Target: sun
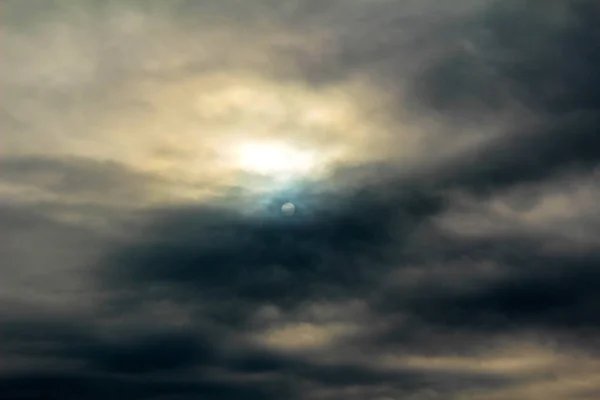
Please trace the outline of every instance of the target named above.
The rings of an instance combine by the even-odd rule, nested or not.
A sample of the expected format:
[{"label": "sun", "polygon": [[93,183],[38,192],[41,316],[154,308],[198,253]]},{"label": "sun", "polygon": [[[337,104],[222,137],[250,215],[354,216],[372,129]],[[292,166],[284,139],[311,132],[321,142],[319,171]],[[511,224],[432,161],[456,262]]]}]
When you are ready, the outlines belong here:
[{"label": "sun", "polygon": [[282,179],[299,177],[308,175],[316,170],[319,163],[318,157],[316,152],[298,148],[288,143],[280,142],[271,141],[267,142],[251,142],[243,143],[235,147],[234,152],[234,161],[238,168],[246,172]]}]

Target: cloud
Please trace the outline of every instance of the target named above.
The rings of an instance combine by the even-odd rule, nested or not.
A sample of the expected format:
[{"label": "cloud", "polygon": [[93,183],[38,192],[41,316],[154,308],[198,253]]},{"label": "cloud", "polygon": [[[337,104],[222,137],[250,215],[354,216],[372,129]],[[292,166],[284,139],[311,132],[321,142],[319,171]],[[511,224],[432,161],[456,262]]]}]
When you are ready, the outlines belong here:
[{"label": "cloud", "polygon": [[142,197],[151,195],[152,188],[161,184],[160,178],[133,171],[117,163],[108,161],[103,162],[82,158],[72,158],[8,157],[0,161],[0,167],[3,171],[3,184],[25,189],[36,189],[54,198],[69,199],[75,202],[88,202],[107,203],[111,200],[122,203],[128,203],[140,201]]},{"label": "cloud", "polygon": [[[309,399],[593,399],[598,390],[599,274],[597,188],[599,158],[597,77],[598,7],[594,2],[530,1],[336,1],[132,1],[109,4],[90,0],[77,2],[4,1],[2,63],[0,195],[0,388],[3,398]],[[283,182],[228,158],[238,146],[259,147],[264,142],[319,154],[318,173]],[[290,200],[297,208],[293,217],[281,215],[281,204]]]}]

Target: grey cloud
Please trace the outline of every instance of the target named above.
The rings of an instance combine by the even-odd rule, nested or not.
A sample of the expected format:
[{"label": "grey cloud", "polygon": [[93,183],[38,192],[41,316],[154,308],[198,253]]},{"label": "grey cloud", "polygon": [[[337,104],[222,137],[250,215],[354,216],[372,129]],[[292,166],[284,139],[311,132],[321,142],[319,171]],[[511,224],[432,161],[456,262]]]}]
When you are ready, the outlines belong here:
[{"label": "grey cloud", "polygon": [[[76,157],[7,157],[0,161],[0,166],[3,172],[0,182],[24,193],[21,197],[28,202],[38,203],[55,203],[55,208],[60,208],[62,202],[69,201],[73,204],[95,204],[99,211],[106,206],[126,206],[143,202],[160,188],[167,186],[167,181],[159,176],[137,171],[125,165],[112,161],[97,161],[92,159]],[[61,201],[56,200],[57,195]],[[50,208],[50,204],[45,207]]]},{"label": "grey cloud", "polygon": [[596,86],[594,70],[600,61],[594,47],[600,34],[594,21],[595,7],[591,2],[565,3],[552,1],[547,7],[538,2],[498,2],[484,13],[469,26],[472,30],[464,33],[471,46],[461,48],[454,46],[446,50],[443,56],[426,67],[423,75],[414,81],[413,98],[422,102],[426,109],[430,107],[443,112],[455,113],[493,111],[518,103],[539,112],[561,113],[598,108],[598,96],[592,88]]},{"label": "grey cloud", "polygon": [[484,148],[459,160],[454,167],[440,172],[438,178],[443,186],[456,187],[477,193],[482,193],[509,188],[514,185],[546,179],[568,171],[577,172],[590,172],[597,166],[600,159],[600,143],[596,134],[600,121],[595,115],[587,112],[582,112],[566,117],[519,128],[502,136]]}]

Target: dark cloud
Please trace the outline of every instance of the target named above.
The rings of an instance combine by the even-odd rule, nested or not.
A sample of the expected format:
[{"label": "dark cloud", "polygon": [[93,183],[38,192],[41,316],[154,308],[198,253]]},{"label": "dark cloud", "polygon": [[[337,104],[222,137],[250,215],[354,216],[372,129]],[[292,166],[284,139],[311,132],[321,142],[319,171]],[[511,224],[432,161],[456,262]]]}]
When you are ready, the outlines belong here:
[{"label": "dark cloud", "polygon": [[119,249],[107,258],[108,268],[105,277],[111,287],[115,285],[136,286],[174,284],[199,296],[236,297],[249,304],[270,302],[293,305],[313,297],[330,299],[351,296],[375,283],[389,267],[385,253],[398,251],[387,246],[409,234],[425,220],[443,209],[442,198],[414,190],[407,190],[400,194],[381,196],[372,188],[345,195],[320,194],[312,200],[307,192],[298,205],[298,212],[291,219],[279,214],[279,201],[273,217],[266,215],[234,218],[227,210],[199,208],[168,211],[151,220],[152,224],[141,243]]},{"label": "dark cloud", "polygon": [[449,173],[442,172],[438,175],[443,186],[457,187],[476,193],[482,193],[505,189],[514,185],[547,179],[557,175],[572,172],[592,171],[600,160],[600,143],[597,133],[600,121],[595,114],[583,112],[564,118],[538,124],[504,135],[489,146],[457,163],[456,169]]},{"label": "dark cloud", "polygon": [[464,125],[463,121],[486,121],[489,115],[504,120],[507,111],[517,116],[519,123],[479,150],[458,161],[456,169],[436,175],[449,177],[451,186],[457,183],[465,190],[486,191],[522,183],[546,179],[550,176],[570,170],[589,170],[598,164],[600,144],[596,133],[600,126],[597,114],[599,104],[597,75],[600,59],[596,44],[600,38],[600,32],[595,22],[599,9],[593,2],[550,2],[542,7],[536,2],[497,2],[473,19],[473,15],[460,26],[462,41],[448,47],[430,62],[426,64],[410,83],[409,104],[429,116],[449,118],[452,124]]},{"label": "dark cloud", "polygon": [[[599,328],[598,309],[599,305],[595,287],[599,279],[597,267],[599,253],[579,250],[568,254],[551,252],[543,249],[542,243],[529,241],[508,241],[500,239],[488,239],[483,246],[472,240],[466,248],[457,244],[446,255],[447,272],[427,267],[438,260],[423,261],[422,274],[428,279],[416,280],[411,279],[411,271],[399,272],[398,279],[403,285],[393,285],[375,297],[374,308],[391,318],[400,317],[412,319],[417,332],[427,331],[425,335],[408,340],[414,346],[418,343],[425,347],[430,340],[439,340],[436,330],[467,333],[467,335],[496,334],[503,335],[509,332],[541,331],[559,336],[566,332],[584,336],[595,335]],[[408,339],[401,325],[391,325],[384,335],[387,339],[401,343]],[[481,269],[477,266],[488,263],[496,265],[499,271]],[[474,343],[464,343],[461,347],[473,347]],[[591,342],[581,342],[582,346],[587,347]],[[438,248],[436,254],[443,252]]]},{"label": "dark cloud", "polygon": [[[62,368],[60,372],[43,371],[11,374],[0,380],[0,387],[5,398],[98,398],[109,395],[127,398],[169,398],[177,396],[213,399],[229,399],[242,394],[251,398],[301,398],[300,390],[306,383],[323,388],[343,388],[350,385],[364,387],[388,384],[408,392],[434,388],[440,392],[451,393],[467,387],[478,388],[495,387],[513,383],[514,379],[500,377],[484,373],[456,373],[449,370],[434,373],[410,369],[392,371],[358,364],[336,363],[321,364],[266,351],[246,345],[235,344],[235,349],[228,349],[229,342],[224,337],[208,339],[202,332],[160,331],[138,335],[122,332],[114,339],[102,339],[102,329],[48,317],[46,322],[22,320],[4,321],[10,323],[11,329],[2,333],[3,345],[22,356],[52,356],[58,359],[76,361],[85,369]],[[212,370],[225,372],[221,377],[209,378]]]},{"label": "dark cloud", "polygon": [[230,399],[242,397],[250,399],[257,399],[279,398],[278,396],[288,396],[292,399],[294,395],[281,390],[257,387],[257,385],[210,381],[204,382],[200,379],[164,381],[153,379],[134,380],[124,377],[91,377],[84,374],[50,373],[41,373],[10,377],[0,381],[0,389],[5,397],[9,399],[78,399],[82,398],[91,399],[102,399],[109,397],[135,399],[174,399],[190,397],[201,399]]},{"label": "dark cloud", "polygon": [[591,2],[550,2],[542,7],[540,2],[518,2],[510,1],[496,3],[469,24],[463,24],[463,38],[469,45],[448,47],[437,60],[425,66],[421,76],[413,81],[414,92],[412,98],[421,102],[425,108],[460,115],[467,112],[469,117],[479,112],[493,112],[516,103],[538,112],[557,114],[598,109],[598,93],[593,88],[598,86],[596,70],[600,62],[596,44],[600,36],[600,32],[595,21],[598,7]]}]

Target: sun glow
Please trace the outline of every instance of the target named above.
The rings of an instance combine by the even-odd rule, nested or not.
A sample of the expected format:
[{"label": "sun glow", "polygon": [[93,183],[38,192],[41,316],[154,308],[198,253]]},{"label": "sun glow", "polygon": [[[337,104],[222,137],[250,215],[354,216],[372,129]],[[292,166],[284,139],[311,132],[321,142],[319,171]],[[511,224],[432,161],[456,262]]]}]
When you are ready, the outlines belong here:
[{"label": "sun glow", "polygon": [[245,143],[239,146],[235,150],[235,163],[241,170],[256,174],[285,179],[286,178],[292,178],[306,175],[315,171],[318,166],[318,156],[313,152],[301,149],[297,149],[290,145],[285,143],[270,142],[266,143],[254,142],[252,143]]}]

